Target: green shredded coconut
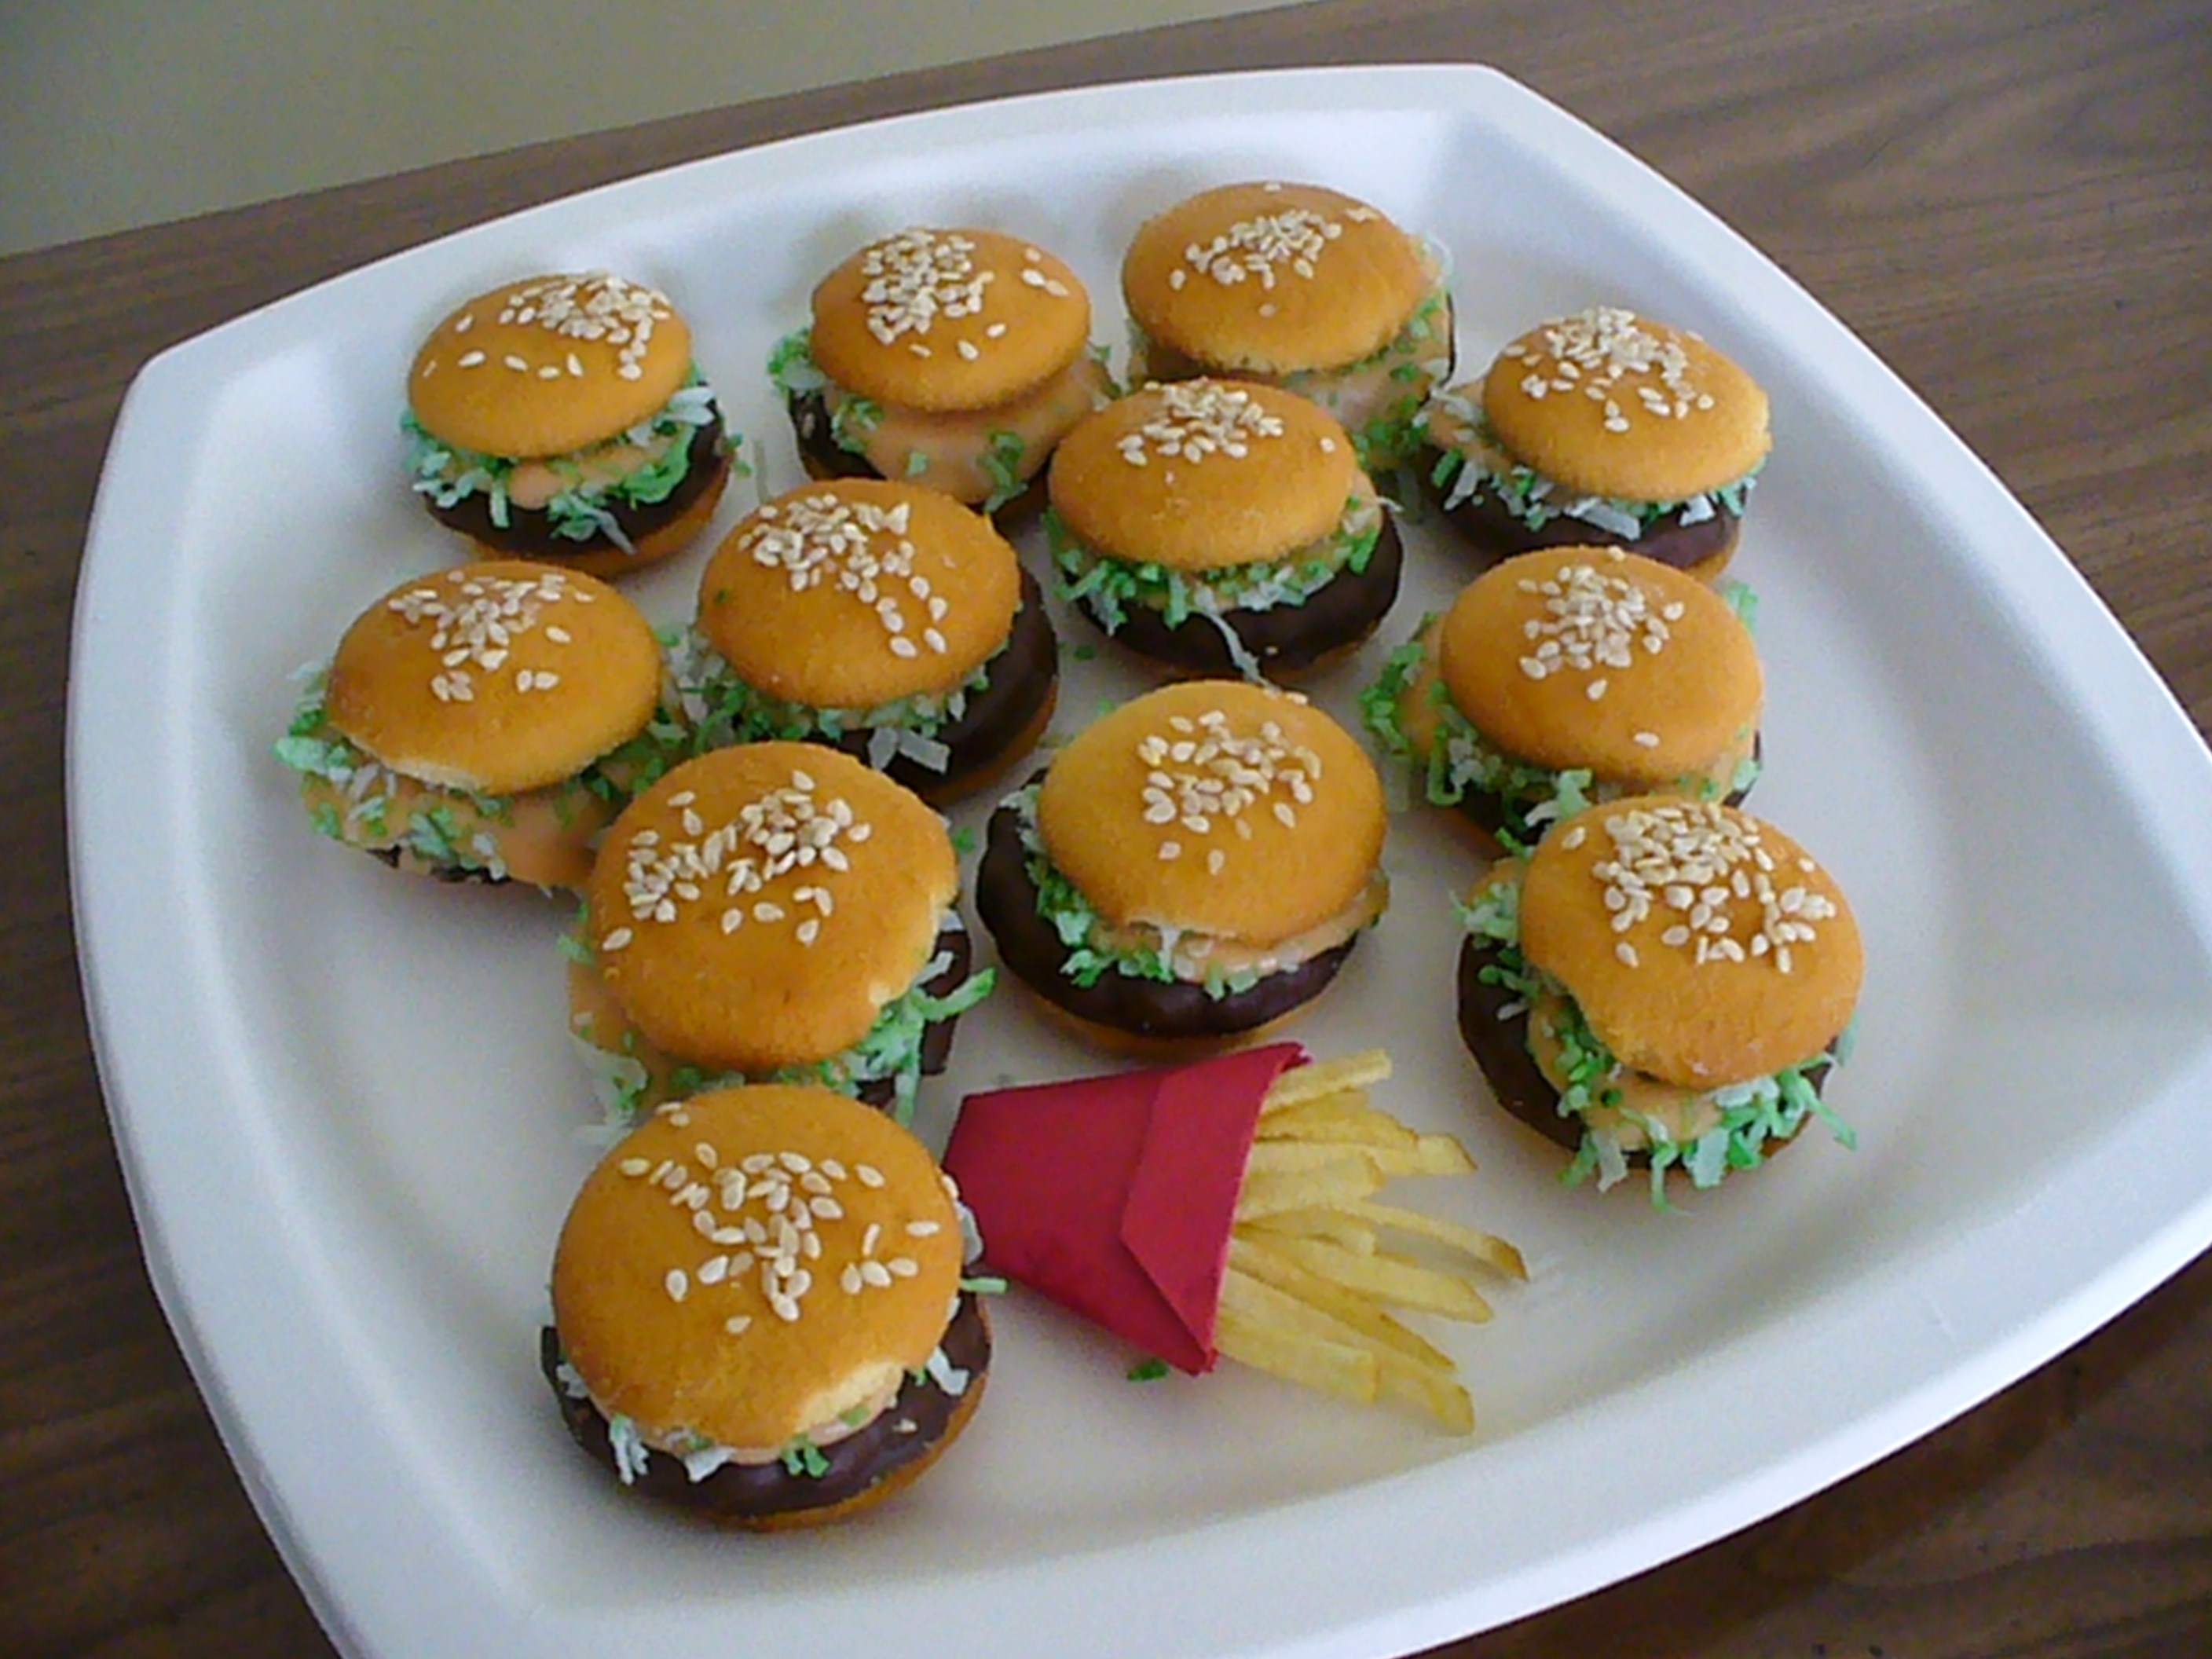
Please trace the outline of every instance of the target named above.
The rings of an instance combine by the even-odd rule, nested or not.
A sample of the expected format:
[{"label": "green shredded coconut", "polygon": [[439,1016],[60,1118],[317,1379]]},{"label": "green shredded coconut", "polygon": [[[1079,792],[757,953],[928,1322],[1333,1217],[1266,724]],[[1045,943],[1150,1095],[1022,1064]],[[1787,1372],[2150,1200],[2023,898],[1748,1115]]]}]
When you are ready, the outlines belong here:
[{"label": "green shredded coconut", "polygon": [[[672,653],[672,668],[690,727],[690,753],[700,753],[741,743],[772,739],[836,741],[850,732],[900,732],[928,744],[965,714],[969,698],[987,690],[993,667],[1007,647],[1003,645],[949,693],[917,695],[866,708],[820,708],[777,698],[754,688],[739,678],[700,631],[694,628]],[[879,768],[902,748],[894,740],[887,740],[881,758],[872,750],[868,763]]]},{"label": "green shredded coconut", "polygon": [[787,1474],[818,1479],[827,1474],[830,1467],[827,1458],[809,1436],[802,1432],[793,1437],[781,1449],[779,1456]]},{"label": "green shredded coconut", "polygon": [[1148,1382],[1163,1379],[1170,1375],[1170,1368],[1166,1362],[1157,1358],[1147,1358],[1133,1364],[1127,1374],[1127,1380],[1139,1382]]},{"label": "green shredded coconut", "polygon": [[[1453,412],[1467,422],[1472,433],[1469,448],[1444,448],[1431,474],[1431,483],[1441,491],[1449,485],[1446,506],[1491,497],[1533,532],[1561,517],[1577,518],[1609,533],[1632,540],[1663,517],[1680,511],[1685,524],[1694,524],[1719,512],[1741,517],[1764,461],[1740,478],[1696,496],[1649,501],[1585,495],[1577,495],[1533,467],[1509,459],[1487,418],[1478,407],[1454,405]],[[1421,423],[1423,436],[1431,435],[1426,422]]]},{"label": "green shredded coconut", "polygon": [[1085,606],[1110,636],[1126,624],[1131,606],[1158,611],[1169,628],[1179,627],[1195,612],[1217,616],[1236,610],[1261,611],[1304,603],[1346,570],[1358,574],[1368,569],[1385,523],[1380,507],[1353,495],[1331,535],[1291,558],[1224,566],[1199,574],[1173,569],[1152,562],[1132,562],[1102,553],[1075,537],[1055,511],[1048,508],[1042,517],[1050,555],[1060,576],[1060,596]]},{"label": "green shredded coconut", "polygon": [[987,514],[994,512],[1023,491],[1029,481],[1024,470],[1027,452],[1026,441],[1017,433],[994,429],[988,434],[988,448],[980,463],[984,472],[994,483],[994,489],[981,508]]},{"label": "green shredded coconut", "polygon": [[1015,810],[1025,872],[1036,890],[1037,915],[1050,923],[1066,951],[1060,971],[1080,987],[1091,988],[1108,972],[1164,983],[1195,982],[1214,1000],[1248,991],[1259,982],[1260,975],[1249,969],[1224,972],[1210,969],[1200,981],[1191,981],[1174,966],[1173,953],[1181,939],[1147,927],[1128,930],[1155,942],[1136,946],[1106,942],[1109,926],[1047,854],[1035,820],[1038,786],[1032,784],[1013,793],[1003,804]]},{"label": "green shredded coconut", "polygon": [[1376,679],[1358,695],[1362,720],[1392,756],[1415,771],[1431,805],[1457,806],[1471,788],[1498,801],[1501,817],[1500,839],[1510,846],[1534,842],[1546,824],[1571,816],[1592,800],[1593,775],[1586,769],[1551,769],[1522,761],[1494,747],[1451,702],[1440,678],[1431,682],[1425,695],[1436,715],[1436,739],[1426,756],[1418,756],[1400,718],[1405,698],[1421,671],[1425,656],[1424,638],[1436,621],[1434,614],[1424,618],[1411,640],[1389,655]]},{"label": "green shredded coconut", "polygon": [[[689,473],[690,434],[695,428],[721,424],[711,392],[694,364],[679,390],[653,415],[602,443],[539,462],[571,483],[544,507],[553,533],[568,541],[587,542],[602,536],[625,548],[629,540],[613,515],[617,506],[653,506],[668,499]],[[400,423],[410,443],[410,465],[415,489],[447,509],[473,495],[484,495],[492,524],[502,529],[511,526],[513,508],[507,490],[516,461],[465,449],[435,438],[408,411]],[[644,465],[611,480],[591,476],[592,460],[619,445],[659,451]],[[742,441],[729,434],[733,470],[747,471],[736,450]]]}]

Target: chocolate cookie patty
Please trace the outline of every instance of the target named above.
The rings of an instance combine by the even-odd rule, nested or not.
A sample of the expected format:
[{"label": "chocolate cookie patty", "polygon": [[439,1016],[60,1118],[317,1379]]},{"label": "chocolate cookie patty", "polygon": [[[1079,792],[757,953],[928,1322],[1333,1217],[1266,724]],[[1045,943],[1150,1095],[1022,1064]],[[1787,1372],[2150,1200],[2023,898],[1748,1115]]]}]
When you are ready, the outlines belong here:
[{"label": "chocolate cookie patty", "polygon": [[[951,1395],[929,1375],[909,1376],[891,1406],[862,1429],[817,1451],[820,1474],[795,1471],[781,1458],[761,1463],[727,1462],[702,1480],[691,1480],[680,1458],[657,1451],[649,1455],[634,1484],[649,1495],[741,1525],[848,1503],[903,1469],[927,1461],[956,1421],[972,1411],[983,1389],[992,1349],[988,1322],[977,1295],[964,1291],[939,1347],[949,1364],[968,1375],[962,1394]],[[589,1397],[571,1393],[559,1376],[562,1356],[556,1332],[550,1325],[540,1331],[540,1365],[573,1438],[589,1455],[611,1468],[619,1468],[605,1417]]]},{"label": "chocolate cookie patty", "polygon": [[993,934],[1004,963],[1030,988],[1079,1019],[1153,1039],[1227,1037],[1265,1024],[1311,1000],[1333,980],[1352,949],[1355,939],[1258,981],[1248,989],[1214,997],[1200,983],[1134,977],[1109,969],[1087,987],[1061,972],[1068,952],[1051,922],[1038,911],[1038,890],[1029,874],[1016,811],[1002,805],[989,819],[985,852],[977,870],[975,894],[978,912]]},{"label": "chocolate cookie patty", "polygon": [[[474,490],[447,507],[430,502],[432,514],[448,527],[508,556],[560,559],[575,555],[585,544],[556,532],[550,515],[543,509],[507,508],[508,523],[503,526],[493,522],[489,496]],[[680,518],[711,486],[728,464],[719,410],[714,420],[694,429],[688,447],[686,472],[668,496],[658,502],[640,505],[610,500],[608,509],[625,536],[635,543]]]},{"label": "chocolate cookie patty", "polygon": [[[1360,644],[1372,634],[1397,598],[1403,566],[1402,545],[1394,520],[1387,515],[1364,571],[1345,570],[1304,602],[1261,610],[1232,609],[1221,613],[1219,624],[1205,616],[1193,615],[1171,626],[1163,611],[1132,605],[1113,639],[1145,656],[1203,677],[1230,677],[1243,672],[1222,633],[1222,623],[1234,632],[1246,652],[1270,677],[1299,672]],[[1075,607],[1096,626],[1098,621],[1079,601]]]}]

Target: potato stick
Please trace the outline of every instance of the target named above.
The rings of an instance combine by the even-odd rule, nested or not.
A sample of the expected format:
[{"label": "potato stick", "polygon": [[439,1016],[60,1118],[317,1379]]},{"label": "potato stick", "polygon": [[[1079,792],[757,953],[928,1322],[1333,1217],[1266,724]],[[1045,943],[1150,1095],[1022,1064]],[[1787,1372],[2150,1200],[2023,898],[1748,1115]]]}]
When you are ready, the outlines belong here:
[{"label": "potato stick", "polygon": [[1324,1206],[1341,1207],[1365,1200],[1382,1188],[1385,1178],[1372,1159],[1355,1151],[1307,1170],[1248,1170],[1237,1200],[1236,1213],[1238,1219],[1250,1219],[1278,1212]]},{"label": "potato stick", "polygon": [[1392,1069],[1387,1052],[1374,1049],[1290,1068],[1279,1075],[1267,1091],[1263,1110],[1291,1106],[1342,1090],[1365,1087],[1389,1079]]},{"label": "potato stick", "polygon": [[1377,1351],[1381,1395],[1416,1405],[1428,1411],[1447,1431],[1462,1434],[1473,1433],[1476,1423],[1470,1395],[1452,1376],[1407,1360],[1389,1351]]},{"label": "potato stick", "polygon": [[1269,1247],[1273,1242],[1232,1237],[1230,1258],[1231,1268],[1313,1307],[1340,1325],[1432,1368],[1449,1372],[1454,1368],[1450,1358],[1372,1302]]},{"label": "potato stick", "polygon": [[1276,1248],[1282,1255],[1341,1285],[1372,1294],[1391,1304],[1474,1322],[1485,1322],[1492,1316],[1489,1305],[1468,1280],[1382,1251],[1366,1256],[1341,1249],[1323,1241],[1285,1237]]},{"label": "potato stick", "polygon": [[1279,1288],[1297,1301],[1309,1304],[1314,1331],[1340,1330],[1341,1335],[1328,1339],[1363,1347],[1372,1354],[1377,1367],[1378,1394],[1422,1407],[1449,1432],[1471,1433],[1474,1418],[1471,1398],[1455,1381],[1452,1360],[1383,1311],[1352,1292],[1296,1266],[1253,1251],[1244,1255],[1264,1283],[1279,1274]]},{"label": "potato stick", "polygon": [[[1450,1136],[1440,1134],[1421,1134],[1413,1148],[1364,1147],[1388,1176],[1445,1175],[1471,1173],[1476,1166],[1462,1145]],[[1304,1143],[1281,1143],[1288,1146]]]},{"label": "potato stick", "polygon": [[1364,1404],[1375,1402],[1380,1393],[1382,1368],[1373,1352],[1331,1342],[1304,1334],[1262,1324],[1225,1309],[1218,1316],[1216,1327],[1216,1350],[1224,1356],[1292,1382]]},{"label": "potato stick", "polygon": [[1455,1222],[1396,1206],[1355,1200],[1341,1204],[1345,1216],[1431,1239],[1455,1249],[1507,1275],[1525,1281],[1528,1276],[1521,1253],[1509,1243],[1492,1234]]},{"label": "potato stick", "polygon": [[1370,1254],[1378,1247],[1377,1229],[1370,1223],[1347,1214],[1343,1209],[1323,1205],[1284,1210],[1250,1218],[1239,1217],[1235,1224],[1240,1231],[1247,1228],[1261,1233],[1323,1238],[1358,1253]]},{"label": "potato stick", "polygon": [[1371,1347],[1346,1340],[1348,1334],[1305,1304],[1233,1269],[1224,1275],[1214,1334],[1218,1351],[1293,1381],[1364,1402],[1375,1401],[1380,1388],[1380,1364]]},{"label": "potato stick", "polygon": [[1401,1163],[1419,1156],[1417,1152],[1368,1147],[1348,1147],[1334,1144],[1289,1140],[1275,1142],[1255,1141],[1246,1160],[1247,1178],[1255,1174],[1316,1170],[1352,1158],[1364,1161],[1389,1174],[1390,1159]]},{"label": "potato stick", "polygon": [[1339,1097],[1325,1102],[1310,1103],[1261,1119],[1256,1133],[1260,1140],[1286,1139],[1335,1141],[1346,1144],[1382,1146],[1410,1149],[1418,1146],[1419,1138],[1416,1132],[1387,1114],[1370,1107],[1338,1103]]}]

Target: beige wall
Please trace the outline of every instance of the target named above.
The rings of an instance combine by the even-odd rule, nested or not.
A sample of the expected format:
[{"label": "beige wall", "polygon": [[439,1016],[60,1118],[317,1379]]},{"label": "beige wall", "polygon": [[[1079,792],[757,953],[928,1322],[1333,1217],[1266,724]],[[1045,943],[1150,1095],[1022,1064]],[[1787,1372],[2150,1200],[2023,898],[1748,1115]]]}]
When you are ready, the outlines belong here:
[{"label": "beige wall", "polygon": [[760,96],[1148,26],[1259,9],[1271,0],[664,0],[617,6],[596,0],[0,0],[0,254],[551,137],[600,130]]}]

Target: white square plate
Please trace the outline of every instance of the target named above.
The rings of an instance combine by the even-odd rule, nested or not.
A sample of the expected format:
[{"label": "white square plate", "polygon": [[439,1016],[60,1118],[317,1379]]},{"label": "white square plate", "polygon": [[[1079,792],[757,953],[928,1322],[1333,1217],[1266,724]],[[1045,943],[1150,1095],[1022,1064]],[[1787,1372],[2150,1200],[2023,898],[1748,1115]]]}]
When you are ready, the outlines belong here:
[{"label": "white square plate", "polygon": [[[93,525],[77,611],[69,775],[77,913],[101,1070],[155,1284],[269,1528],[342,1648],[392,1659],[708,1651],[1077,1656],[1401,1653],[1580,1594],[1770,1513],[1961,1412],[2124,1307],[2212,1240],[2212,767],[2193,728],[2056,547],[1927,409],[1809,297],[1712,216],[1600,137],[1496,73],[1461,67],[1273,73],[1097,88],[932,113],[782,143],[617,185],[464,233],[330,282],[177,348],[145,368],[119,422]],[[1831,1095],[1862,1136],[1856,1155],[1814,1136],[1771,1170],[1658,1214],[1638,1192],[1560,1189],[1555,1155],[1490,1108],[1453,1032],[1450,896],[1474,873],[1462,843],[1419,816],[1393,829],[1396,908],[1298,1035],[1322,1054],[1386,1042],[1401,1066],[1385,1103],[1468,1140],[1481,1172],[1425,1200],[1504,1232],[1534,1269],[1486,1328],[1449,1332],[1483,1419],[1469,1441],[1236,1371],[1136,1387],[1115,1346],[1018,1292],[1002,1304],[991,1395],[964,1442],[904,1498],[842,1530],[766,1541],[703,1532],[630,1500],[568,1445],[534,1361],[552,1237],[589,1156],[577,1132],[592,1114],[562,1037],[556,902],[399,878],[313,836],[269,747],[289,712],[291,675],[378,592],[453,553],[401,482],[400,380],[416,338],[459,298],[526,270],[605,265],[671,290],[771,488],[798,478],[762,363],[819,273],[871,235],[914,222],[1002,224],[1064,253],[1091,283],[1100,339],[1118,342],[1117,256],[1142,217],[1203,184],[1255,175],[1314,178],[1370,199],[1454,256],[1463,373],[1539,319],[1607,300],[1703,331],[1767,386],[1779,443],[1754,503],[1737,570],[1761,591],[1770,768],[1753,801],[1836,869],[1862,915],[1872,961],[1857,1055]],[[1039,1030],[1012,995],[971,1016],[917,1126],[939,1139],[963,1089],[1104,1067]],[[1376,642],[1315,690],[1335,710],[1470,570],[1437,525],[1413,526],[1407,591]],[[1145,682],[1105,654],[1069,663],[1060,729]],[[641,586],[662,618],[685,615],[698,556]]]}]

